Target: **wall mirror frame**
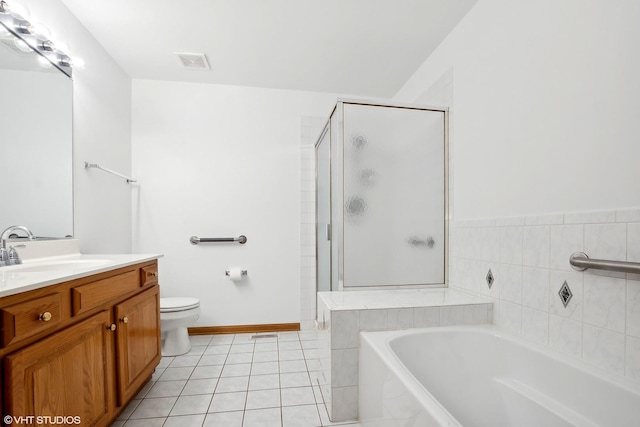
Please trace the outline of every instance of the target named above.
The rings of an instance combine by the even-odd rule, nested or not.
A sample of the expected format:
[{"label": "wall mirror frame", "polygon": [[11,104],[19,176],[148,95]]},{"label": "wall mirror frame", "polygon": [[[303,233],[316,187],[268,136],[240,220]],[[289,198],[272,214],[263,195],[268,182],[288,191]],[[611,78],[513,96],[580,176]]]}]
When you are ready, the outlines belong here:
[{"label": "wall mirror frame", "polygon": [[51,41],[34,31],[34,26],[23,16],[12,14],[6,2],[0,0],[0,94],[0,150],[2,157],[3,202],[0,206],[0,231],[12,225],[25,225],[39,238],[61,238],[73,236],[73,148],[72,133],[73,89],[71,59],[63,52],[57,50]]}]

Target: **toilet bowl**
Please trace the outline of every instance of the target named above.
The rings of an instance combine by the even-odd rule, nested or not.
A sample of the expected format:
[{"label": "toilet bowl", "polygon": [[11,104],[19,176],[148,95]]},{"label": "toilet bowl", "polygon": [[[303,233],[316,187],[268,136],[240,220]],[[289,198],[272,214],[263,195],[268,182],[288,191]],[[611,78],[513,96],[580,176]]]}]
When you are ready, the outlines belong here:
[{"label": "toilet bowl", "polygon": [[175,356],[188,353],[191,348],[187,327],[191,325],[199,318],[200,310],[200,303],[198,299],[185,297],[173,297],[169,298],[160,298],[160,323],[162,338],[162,356]]}]

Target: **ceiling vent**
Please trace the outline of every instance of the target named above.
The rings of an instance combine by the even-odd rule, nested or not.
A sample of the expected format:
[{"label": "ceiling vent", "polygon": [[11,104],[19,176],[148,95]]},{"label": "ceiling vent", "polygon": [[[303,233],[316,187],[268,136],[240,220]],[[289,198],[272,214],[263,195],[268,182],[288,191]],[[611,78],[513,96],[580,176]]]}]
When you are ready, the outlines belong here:
[{"label": "ceiling vent", "polygon": [[205,54],[197,53],[187,53],[173,52],[179,59],[181,65],[186,69],[190,69],[209,70],[210,67]]}]

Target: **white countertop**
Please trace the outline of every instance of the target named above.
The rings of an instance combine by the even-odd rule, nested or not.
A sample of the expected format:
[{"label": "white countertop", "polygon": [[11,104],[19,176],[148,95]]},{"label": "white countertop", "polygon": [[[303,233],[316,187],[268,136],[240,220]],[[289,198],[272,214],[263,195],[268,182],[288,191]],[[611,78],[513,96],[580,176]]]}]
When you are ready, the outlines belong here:
[{"label": "white countertop", "polygon": [[12,295],[35,289],[108,271],[160,258],[161,254],[97,254],[87,255],[78,253],[66,255],[24,260],[22,265],[0,267],[0,297]]},{"label": "white countertop", "polygon": [[447,288],[429,288],[422,289],[359,291],[346,291],[318,292],[318,296],[323,300],[329,310],[354,310],[401,308],[479,304],[485,304],[493,302],[490,298],[473,295],[457,289]]}]

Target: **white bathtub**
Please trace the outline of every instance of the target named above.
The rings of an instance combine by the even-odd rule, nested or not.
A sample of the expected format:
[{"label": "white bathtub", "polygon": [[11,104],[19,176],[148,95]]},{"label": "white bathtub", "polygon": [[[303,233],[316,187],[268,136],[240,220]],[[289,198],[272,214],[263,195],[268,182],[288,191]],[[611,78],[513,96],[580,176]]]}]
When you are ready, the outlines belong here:
[{"label": "white bathtub", "polygon": [[366,427],[479,426],[495,427],[504,426],[521,427],[600,426],[607,427],[640,426],[640,386],[624,378],[611,375],[581,361],[529,343],[490,326],[462,326],[361,333],[359,391],[359,415],[361,424]]}]

